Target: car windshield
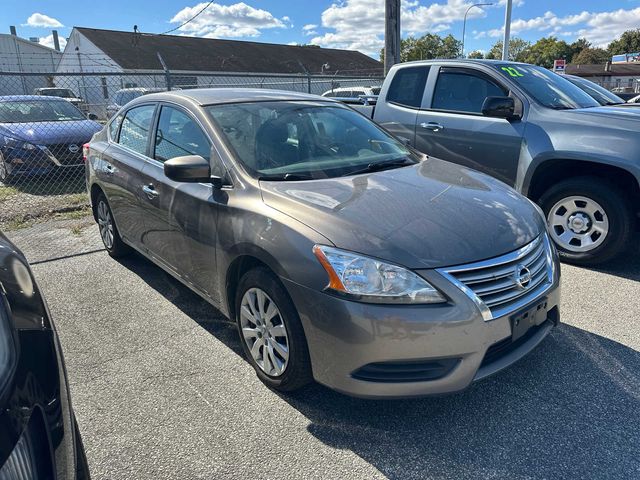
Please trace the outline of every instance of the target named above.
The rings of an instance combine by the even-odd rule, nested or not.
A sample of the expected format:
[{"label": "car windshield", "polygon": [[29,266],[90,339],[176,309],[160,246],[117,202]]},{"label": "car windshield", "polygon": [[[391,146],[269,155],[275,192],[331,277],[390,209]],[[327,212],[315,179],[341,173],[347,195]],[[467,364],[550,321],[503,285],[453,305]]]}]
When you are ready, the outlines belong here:
[{"label": "car windshield", "polygon": [[40,91],[40,95],[49,96],[53,96],[65,98],[71,98],[75,96],[67,89],[46,89]]},{"label": "car windshield", "polygon": [[205,107],[238,159],[251,174],[262,179],[287,180],[299,180],[336,177],[362,172],[396,167],[417,162],[418,158],[402,144],[362,115],[346,107],[326,102],[298,101],[281,101],[228,104]]},{"label": "car windshield", "polygon": [[22,100],[18,101],[10,101],[0,102],[0,123],[17,123],[50,122],[80,120],[86,119],[82,112],[70,103],[62,100],[50,100],[46,101],[32,100]]},{"label": "car windshield", "polygon": [[499,63],[493,66],[497,71],[517,84],[543,106],[554,109],[568,109],[585,108],[599,106],[598,102],[582,90],[561,76],[541,67],[531,65]]},{"label": "car windshield", "polygon": [[600,105],[615,105],[625,103],[623,99],[601,86],[593,82],[577,77],[566,76],[565,78],[595,99]]}]

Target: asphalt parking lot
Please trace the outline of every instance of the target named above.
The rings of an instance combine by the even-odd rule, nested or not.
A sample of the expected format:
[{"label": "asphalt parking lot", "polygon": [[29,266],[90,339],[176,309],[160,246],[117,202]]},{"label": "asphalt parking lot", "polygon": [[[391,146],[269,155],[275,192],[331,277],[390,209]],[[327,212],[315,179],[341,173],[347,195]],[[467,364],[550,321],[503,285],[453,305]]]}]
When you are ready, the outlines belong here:
[{"label": "asphalt parking lot", "polygon": [[[315,478],[452,478],[640,478],[640,254],[640,250],[599,271],[563,266],[562,325],[531,355],[508,370],[454,396],[405,401],[370,401],[348,398],[317,385],[292,396],[277,395],[262,385],[241,355],[235,327],[201,299],[137,254],[117,262],[101,251],[35,264],[33,269],[46,296],[63,344],[76,412],[94,479]],[[92,226],[85,235],[98,241]]]}]

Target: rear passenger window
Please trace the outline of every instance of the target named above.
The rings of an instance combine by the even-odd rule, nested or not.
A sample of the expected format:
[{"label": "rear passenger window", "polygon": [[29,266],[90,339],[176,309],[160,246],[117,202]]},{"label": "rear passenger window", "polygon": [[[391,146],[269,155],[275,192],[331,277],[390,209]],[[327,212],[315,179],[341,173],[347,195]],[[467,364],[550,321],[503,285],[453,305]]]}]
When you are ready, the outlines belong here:
[{"label": "rear passenger window", "polygon": [[145,106],[136,107],[127,111],[123,120],[118,143],[140,154],[146,154],[150,129],[155,108],[155,105],[143,105]]},{"label": "rear passenger window", "polygon": [[463,69],[447,68],[440,71],[434,92],[432,104],[432,109],[481,114],[484,100],[490,96],[504,96],[509,93],[504,91],[501,87],[482,74]]},{"label": "rear passenger window", "polygon": [[181,111],[171,107],[163,106],[161,111],[156,134],[155,145],[155,159],[162,162],[177,157],[191,155],[198,155],[206,159],[210,159],[210,153],[211,147],[207,138],[202,130],[194,120],[186,114]]},{"label": "rear passenger window", "polygon": [[395,74],[388,91],[386,101],[414,108],[420,108],[428,74],[430,67],[421,66],[419,67],[411,67],[399,69]]}]

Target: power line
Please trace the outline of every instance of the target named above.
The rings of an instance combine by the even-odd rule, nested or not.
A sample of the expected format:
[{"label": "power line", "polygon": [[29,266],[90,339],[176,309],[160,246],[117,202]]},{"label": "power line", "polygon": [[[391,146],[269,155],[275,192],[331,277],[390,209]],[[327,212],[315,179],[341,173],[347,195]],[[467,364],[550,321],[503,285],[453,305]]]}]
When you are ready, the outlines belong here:
[{"label": "power line", "polygon": [[214,3],[213,0],[211,0],[197,13],[189,19],[178,26],[174,28],[159,34],[157,35],[164,35],[175,31],[181,28],[192,21],[205,11],[209,6]]}]

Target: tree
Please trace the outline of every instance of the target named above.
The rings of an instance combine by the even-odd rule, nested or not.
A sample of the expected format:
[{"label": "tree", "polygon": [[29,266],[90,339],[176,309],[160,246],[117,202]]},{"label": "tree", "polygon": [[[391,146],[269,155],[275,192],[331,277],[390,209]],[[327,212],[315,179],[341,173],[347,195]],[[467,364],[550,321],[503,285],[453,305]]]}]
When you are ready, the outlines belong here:
[{"label": "tree", "polygon": [[640,28],[635,30],[628,30],[623,33],[620,38],[613,41],[609,44],[608,51],[610,56],[619,54],[640,52]]},{"label": "tree", "polygon": [[562,40],[558,40],[555,36],[541,38],[523,53],[523,61],[529,63],[549,68],[553,66],[554,60],[561,59],[571,60],[573,52],[570,45]]},{"label": "tree", "polygon": [[479,50],[475,50],[467,54],[467,58],[472,59],[482,59],[484,58],[484,54]]},{"label": "tree", "polygon": [[571,63],[575,64],[586,65],[604,64],[608,61],[610,57],[607,51],[601,48],[586,48],[572,57]]},{"label": "tree", "polygon": [[[447,58],[456,58],[460,56],[461,48],[461,41],[457,40],[454,36],[450,34],[443,38],[436,34],[430,33],[418,38],[411,36],[401,40],[401,51],[400,58],[401,62],[426,59]],[[384,62],[384,48],[380,53],[380,59]]]},{"label": "tree", "polygon": [[[524,61],[524,57],[527,50],[531,45],[531,43],[520,38],[516,37],[512,37],[509,42],[509,61]],[[486,55],[485,58],[490,59],[502,59],[503,41],[499,39],[492,47]]]},{"label": "tree", "polygon": [[575,63],[573,59],[584,50],[592,47],[592,45],[589,41],[584,38],[580,38],[575,41],[569,46],[571,50],[571,57],[568,58],[568,60],[571,60],[571,63]]}]

